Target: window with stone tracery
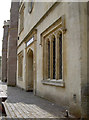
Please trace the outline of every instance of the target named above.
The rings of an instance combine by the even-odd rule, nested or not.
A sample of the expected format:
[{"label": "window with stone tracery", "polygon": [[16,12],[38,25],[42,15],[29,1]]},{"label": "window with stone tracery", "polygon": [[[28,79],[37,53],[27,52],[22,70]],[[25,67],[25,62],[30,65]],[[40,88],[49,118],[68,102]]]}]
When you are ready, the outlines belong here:
[{"label": "window with stone tracery", "polygon": [[20,25],[19,28],[20,26],[19,30],[20,28],[19,33],[21,33],[23,31],[24,27],[24,5],[23,3],[20,9],[19,18],[19,24]]},{"label": "window with stone tracery", "polygon": [[48,48],[48,78],[50,78],[50,42],[49,40],[47,44]]},{"label": "window with stone tracery", "polygon": [[65,34],[67,30],[65,26],[65,17],[64,15],[62,16],[56,21],[51,25],[44,31],[41,34],[40,45],[43,46],[43,77],[42,84],[56,86],[64,87],[65,85],[65,78],[66,62],[66,48],[64,47],[65,43]]},{"label": "window with stone tracery", "polygon": [[57,31],[57,32],[56,34],[52,33],[47,36],[44,40],[44,49],[45,47],[44,52],[44,67],[45,69],[44,78],[52,80],[55,79],[57,80],[62,79],[62,70],[63,66],[62,62],[63,64],[62,59],[62,32]]},{"label": "window with stone tracery", "polygon": [[56,49],[56,43],[55,45],[56,41],[54,36],[53,41],[53,79],[55,79],[55,74],[56,70],[55,72],[56,68],[55,70],[56,66],[55,68],[56,60],[56,55],[55,51],[56,53],[55,47]]},{"label": "window with stone tracery", "polygon": [[18,77],[21,81],[22,80],[23,70],[23,58],[22,51],[18,56]]},{"label": "window with stone tracery", "polygon": [[62,79],[62,32],[59,36],[59,79]]}]

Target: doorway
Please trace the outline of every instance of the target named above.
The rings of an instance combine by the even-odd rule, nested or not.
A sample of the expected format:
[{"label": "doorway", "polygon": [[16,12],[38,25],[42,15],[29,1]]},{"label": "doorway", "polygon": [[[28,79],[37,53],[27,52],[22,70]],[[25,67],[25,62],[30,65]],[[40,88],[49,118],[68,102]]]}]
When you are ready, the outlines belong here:
[{"label": "doorway", "polygon": [[33,51],[30,49],[27,54],[27,91],[33,92]]}]

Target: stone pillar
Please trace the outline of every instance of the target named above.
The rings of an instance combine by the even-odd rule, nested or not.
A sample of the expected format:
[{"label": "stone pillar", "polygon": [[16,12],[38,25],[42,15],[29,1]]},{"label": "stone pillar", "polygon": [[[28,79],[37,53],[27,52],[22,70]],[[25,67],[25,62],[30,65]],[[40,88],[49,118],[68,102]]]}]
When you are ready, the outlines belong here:
[{"label": "stone pillar", "polygon": [[89,120],[89,47],[88,49],[89,45],[89,2],[87,2],[87,8],[86,6],[87,10],[87,13],[86,11],[87,15],[87,31],[86,29],[87,33],[86,31],[87,36],[86,49],[87,47],[86,51],[87,49],[86,53],[87,57],[86,56],[87,61],[86,59],[87,63],[86,61],[87,71],[86,69],[87,73],[86,76],[87,74],[86,78],[86,82],[85,86],[82,87],[82,107],[83,111],[82,109],[83,115],[81,115],[85,117],[84,115],[86,115],[87,120],[88,118]]},{"label": "stone pillar", "polygon": [[87,117],[89,120],[89,47],[88,49],[89,43],[89,0],[87,3]]},{"label": "stone pillar", "polygon": [[10,24],[9,39],[8,54],[8,65],[7,80],[7,85],[11,86],[15,86],[16,84],[16,77],[17,63],[17,47],[18,33],[18,21],[19,7],[19,2],[12,2],[11,5],[11,9],[10,13],[11,11],[10,16]]},{"label": "stone pillar", "polygon": [[87,3],[81,3],[79,4],[80,8],[80,17],[79,15],[80,19],[80,28],[81,32],[80,30],[81,47],[81,118],[86,118],[88,120],[89,118],[89,104],[88,106],[89,102],[88,104],[89,100],[89,64],[88,66],[89,59],[88,61],[89,51],[88,47],[89,45],[89,2]]},{"label": "stone pillar", "polygon": [[2,81],[5,82],[7,81],[7,47],[8,39],[9,25],[10,21],[8,19],[7,23],[5,20],[4,23],[4,27],[3,25],[4,31],[3,36],[2,49]]}]

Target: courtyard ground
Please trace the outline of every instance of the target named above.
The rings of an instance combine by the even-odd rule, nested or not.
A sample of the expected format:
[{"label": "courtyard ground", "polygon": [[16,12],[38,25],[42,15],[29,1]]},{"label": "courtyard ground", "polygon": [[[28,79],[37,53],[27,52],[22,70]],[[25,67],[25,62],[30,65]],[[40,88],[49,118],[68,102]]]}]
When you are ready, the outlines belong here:
[{"label": "courtyard ground", "polygon": [[59,106],[49,101],[44,99],[37,96],[35,96],[34,97],[33,92],[27,92],[19,88],[15,87],[7,87],[6,83],[2,83],[0,80],[0,90],[1,94],[3,91],[4,95],[7,95],[7,99],[5,103],[4,102],[4,106],[6,111],[7,116],[6,117],[2,117],[2,118],[7,120],[9,119],[13,120],[13,119],[17,120],[26,119],[32,119],[30,120],[37,118],[39,120],[42,118],[43,119],[56,119],[60,118],[64,119],[66,114],[65,113],[65,112],[67,108],[62,106]]}]

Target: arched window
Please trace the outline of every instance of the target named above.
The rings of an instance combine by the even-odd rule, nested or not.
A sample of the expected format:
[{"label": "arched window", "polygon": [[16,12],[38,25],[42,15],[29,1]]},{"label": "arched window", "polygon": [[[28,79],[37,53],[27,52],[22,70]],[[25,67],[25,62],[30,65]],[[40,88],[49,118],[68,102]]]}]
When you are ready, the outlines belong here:
[{"label": "arched window", "polygon": [[56,62],[55,64],[56,60],[55,61],[56,58],[56,53],[55,55],[56,49],[55,51],[56,45],[55,47],[56,43],[56,40],[54,36],[53,41],[53,79],[55,79],[55,74],[56,70],[55,72],[56,68]]},{"label": "arched window", "polygon": [[53,81],[58,80],[62,80],[63,78],[63,47],[62,49],[63,44],[62,46],[63,42],[62,44],[63,35],[61,31],[57,31],[56,33],[49,34],[45,39],[44,37],[45,42],[44,40],[44,57],[43,55],[44,59],[44,68],[43,66],[44,70],[44,80],[45,78],[49,80],[49,79]]},{"label": "arched window", "polygon": [[59,38],[59,79],[62,79],[62,33],[60,33]]},{"label": "arched window", "polygon": [[23,53],[21,51],[18,56],[18,76],[19,80],[22,80],[23,72]]},{"label": "arched window", "polygon": [[[66,63],[65,49],[64,45],[65,43],[64,39],[65,39],[64,33],[65,35],[64,27],[65,29],[64,23],[64,19],[61,19],[62,17],[58,21],[54,23],[50,26],[42,33],[41,32],[41,37],[43,49],[43,78],[42,83],[44,84],[58,86],[64,87],[65,71],[66,66],[65,61]],[[65,66],[64,65],[65,63]]]},{"label": "arched window", "polygon": [[48,48],[47,46],[48,50],[48,58],[47,56],[48,60],[48,78],[50,78],[50,41],[48,39]]},{"label": "arched window", "polygon": [[23,31],[24,27],[24,8],[25,8],[24,4],[23,4],[19,13],[20,17],[19,20],[20,18],[19,22],[21,23],[19,23],[20,27],[19,25],[20,29],[19,34]]}]

